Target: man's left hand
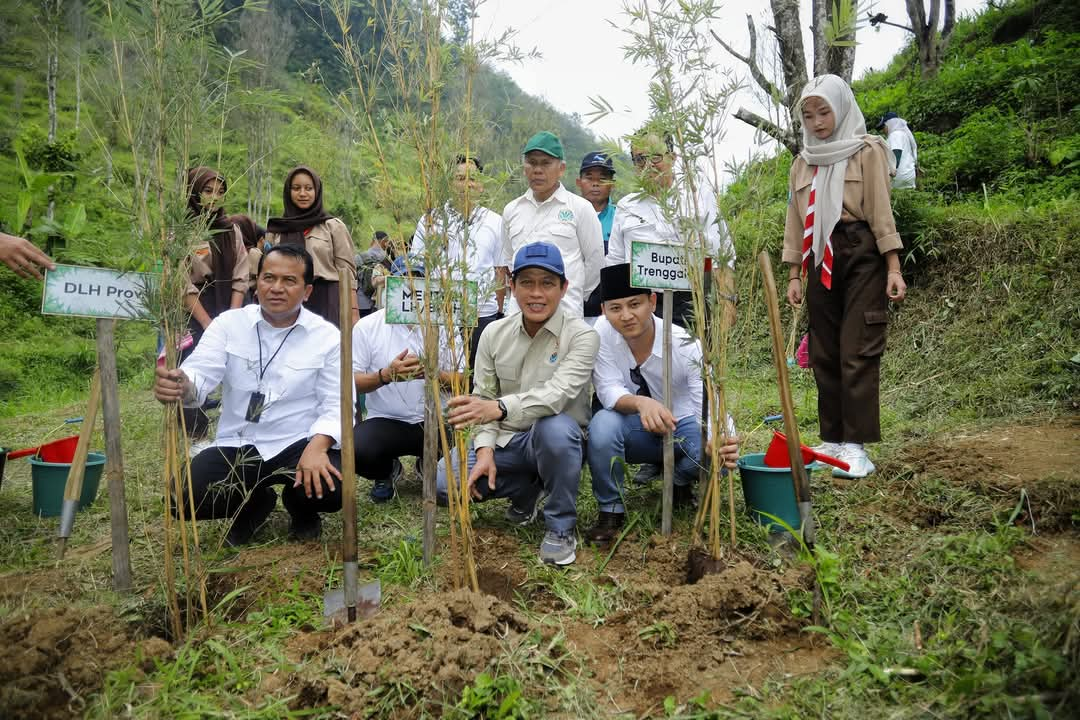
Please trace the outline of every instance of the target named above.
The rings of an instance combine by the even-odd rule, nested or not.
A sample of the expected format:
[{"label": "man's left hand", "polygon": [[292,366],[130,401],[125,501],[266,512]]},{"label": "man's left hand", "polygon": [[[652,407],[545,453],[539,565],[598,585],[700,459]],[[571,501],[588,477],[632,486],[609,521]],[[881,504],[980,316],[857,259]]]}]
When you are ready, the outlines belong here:
[{"label": "man's left hand", "polygon": [[326,449],[322,448],[313,440],[306,447],[297,465],[294,487],[303,486],[306,497],[311,498],[314,492],[315,498],[322,499],[325,485],[329,492],[335,492],[335,485],[334,478],[341,479],[341,474],[330,460]]},{"label": "man's left hand", "polygon": [[[723,467],[732,470],[736,469],[739,456],[739,443],[740,439],[738,436],[725,438],[725,444],[719,448],[721,458],[723,462]],[[713,442],[710,438],[706,447],[706,455],[711,457],[713,453]]]},{"label": "man's left hand", "polygon": [[451,398],[448,402],[450,423],[457,429],[496,421],[502,416],[496,400],[487,400],[473,395],[462,395]]}]

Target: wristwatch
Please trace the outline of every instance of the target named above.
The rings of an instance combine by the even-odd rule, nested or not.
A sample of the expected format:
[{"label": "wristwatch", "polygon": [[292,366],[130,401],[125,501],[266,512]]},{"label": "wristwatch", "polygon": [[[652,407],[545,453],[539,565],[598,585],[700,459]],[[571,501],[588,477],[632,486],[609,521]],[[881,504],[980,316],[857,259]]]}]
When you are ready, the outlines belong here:
[{"label": "wristwatch", "polygon": [[497,420],[502,421],[506,419],[508,415],[508,410],[505,404],[502,399],[497,399],[497,405],[501,413],[499,419]]}]

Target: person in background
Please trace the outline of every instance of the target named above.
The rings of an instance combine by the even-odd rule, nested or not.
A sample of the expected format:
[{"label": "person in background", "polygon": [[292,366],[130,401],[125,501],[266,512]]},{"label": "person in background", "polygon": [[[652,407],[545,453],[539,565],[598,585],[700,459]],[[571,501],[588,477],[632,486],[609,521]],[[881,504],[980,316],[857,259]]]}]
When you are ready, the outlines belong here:
[{"label": "person in background", "polygon": [[[477,356],[474,394],[450,398],[448,421],[458,429],[476,426],[467,460],[469,492],[474,499],[508,498],[512,501],[505,517],[520,526],[532,522],[544,497],[548,499],[543,509],[546,531],[539,553],[542,562],[563,566],[576,561],[576,504],[584,450],[584,430],[589,420],[589,383],[598,348],[598,334],[582,320],[572,316],[563,301],[569,290],[566,270],[559,249],[546,241],[524,245],[515,255],[510,288],[521,310],[491,324],[482,336]],[[440,461],[437,483],[440,495],[445,499],[448,479],[447,460]],[[457,479],[460,460],[455,453],[451,463],[453,478]]]},{"label": "person in background", "polygon": [[501,265],[502,241],[502,216],[478,204],[484,186],[478,180],[484,170],[480,160],[472,156],[459,155],[455,160],[452,181],[452,197],[442,209],[430,211],[420,218],[413,236],[411,252],[419,258],[441,258],[449,266],[453,277],[475,281],[479,289],[477,308],[477,325],[472,331],[469,355],[469,368],[473,367],[480,338],[485,328],[492,322],[502,317],[505,294],[495,271]]},{"label": "person in background", "polygon": [[[323,317],[335,325],[339,325],[339,271],[343,270],[355,278],[356,270],[354,263],[355,250],[349,230],[341,220],[325,211],[323,207],[323,185],[317,173],[307,166],[298,166],[289,172],[285,181],[283,193],[284,212],[282,217],[271,218],[268,222],[266,240],[268,245],[287,244],[301,245],[306,248],[314,260],[315,278],[313,290],[307,302],[308,309]],[[359,309],[354,303],[349,320],[354,323],[359,319]]]},{"label": "person in background", "polygon": [[356,255],[355,261],[357,270],[357,295],[359,314],[362,318],[374,312],[379,306],[378,300],[379,292],[385,281],[385,272],[389,269],[393,259],[389,254],[389,237],[387,233],[381,230],[374,233],[369,248],[365,251]]},{"label": "person in background", "polygon": [[[610,199],[611,193],[614,186],[615,169],[613,159],[603,151],[595,151],[583,156],[576,184],[582,196],[591,203],[596,212],[601,225],[605,257],[608,252],[608,244],[616,209],[616,203]],[[584,315],[588,322],[595,322],[595,318],[601,316],[600,286],[598,285],[586,300]]]},{"label": "person in background", "polygon": [[240,230],[244,244],[247,250],[247,257],[249,276],[249,290],[246,303],[254,302],[258,266],[263,254],[263,246],[266,230],[245,214],[236,214],[228,217],[228,221],[232,223]]},{"label": "person in background", "polygon": [[[603,265],[603,238],[600,223],[592,206],[587,200],[566,190],[561,181],[566,169],[562,142],[552,132],[542,131],[530,138],[523,149],[523,171],[530,187],[524,194],[506,205],[503,214],[503,245],[501,274],[504,282],[516,253],[527,244],[546,242],[558,248],[565,264],[568,287],[563,304],[568,317],[583,318],[585,300],[599,283],[600,269]],[[511,298],[507,312],[517,311]]]},{"label": "person in background", "polygon": [[[424,368],[420,358],[424,351],[424,334],[418,325],[388,324],[384,307],[361,319],[356,325],[353,337],[353,371],[357,391],[366,397],[367,417],[354,428],[356,473],[374,481],[369,496],[374,503],[385,503],[396,495],[396,480],[402,475],[401,456],[423,457],[425,402]],[[456,360],[451,354],[444,329],[440,331],[440,381],[447,386],[452,380],[451,374],[463,370],[464,349],[459,347]],[[424,276],[422,258],[399,257],[393,263],[392,276]]]},{"label": "person in background", "polygon": [[[701,457],[702,355],[700,343],[677,325],[672,328],[672,400],[668,404],[663,395],[663,322],[655,316],[656,293],[631,287],[629,263],[603,268],[601,282],[604,316],[593,326],[601,340],[593,374],[593,383],[603,408],[595,412],[589,426],[588,459],[594,494],[599,511],[597,523],[586,532],[586,539],[603,545],[616,539],[624,523],[623,481],[626,462],[662,465],[664,435],[673,432],[675,453],[674,482],[674,507],[692,507]],[[738,443],[732,439],[720,451],[730,472],[738,458]]]},{"label": "person in background", "polygon": [[890,111],[885,113],[879,122],[878,129],[883,129],[887,136],[889,146],[895,158],[896,172],[892,180],[892,189],[915,188],[916,184],[917,151],[917,143],[906,121],[899,117],[895,112]]},{"label": "person in background", "polygon": [[29,240],[0,232],[0,261],[21,277],[42,280],[41,269],[55,270],[55,264],[48,256]]},{"label": "person in background", "polygon": [[[225,541],[230,546],[246,545],[272,512],[278,500],[274,485],[284,485],[282,501],[291,518],[289,536],[299,540],[318,540],[321,530],[320,514],[341,509],[340,460],[340,353],[338,329],[302,306],[312,291],[314,261],[302,247],[282,244],[265,252],[258,273],[258,304],[224,312],[212,321],[197,348],[176,370],[160,366],[156,369],[154,395],[162,404],[200,407],[213,389],[222,386],[222,412],[214,443],[194,457],[189,467],[195,519],[233,519]],[[188,512],[188,489],[184,489],[172,511],[181,516]]]},{"label": "person in background", "polygon": [[[184,302],[191,314],[189,326],[192,342],[180,350],[180,363],[194,351],[213,319],[227,310],[242,307],[249,288],[249,275],[247,253],[240,228],[227,217],[221,205],[227,188],[225,178],[214,169],[199,166],[188,171],[188,217],[190,221],[206,223],[210,236],[196,244],[186,261],[189,280]],[[184,424],[189,437],[200,440],[208,435],[210,420],[204,409],[184,406],[183,411]],[[191,450],[197,453],[201,446],[197,443]]]},{"label": "person in background", "polygon": [[[642,241],[684,247],[689,240],[667,219],[662,203],[664,199],[677,206],[680,214],[695,218],[704,234],[706,250],[713,259],[714,284],[733,320],[735,303],[733,271],[735,260],[735,250],[725,224],[717,209],[715,193],[707,181],[702,180],[694,197],[686,183],[677,183],[674,170],[676,159],[672,135],[654,123],[645,126],[630,137],[631,155],[643,190],[620,199],[612,227],[606,265],[629,263],[632,241]],[[693,315],[691,292],[675,291],[673,295],[673,321],[685,329],[690,329]],[[657,307],[658,314],[662,312],[662,298]]]},{"label": "person in background", "polygon": [[[817,450],[850,463],[850,471],[832,470],[836,477],[862,478],[876,471],[863,445],[880,440],[879,399],[879,368],[886,341],[889,301],[902,302],[907,292],[900,266],[901,239],[897,233],[890,203],[890,176],[894,157],[881,137],[867,134],[864,118],[846,81],[835,75],[822,75],[811,80],[803,90],[799,101],[804,148],[791,167],[782,259],[789,267],[787,299],[794,306],[807,302],[810,329],[809,352],[818,391],[818,414],[821,440]],[[806,271],[805,291],[801,272]]]}]

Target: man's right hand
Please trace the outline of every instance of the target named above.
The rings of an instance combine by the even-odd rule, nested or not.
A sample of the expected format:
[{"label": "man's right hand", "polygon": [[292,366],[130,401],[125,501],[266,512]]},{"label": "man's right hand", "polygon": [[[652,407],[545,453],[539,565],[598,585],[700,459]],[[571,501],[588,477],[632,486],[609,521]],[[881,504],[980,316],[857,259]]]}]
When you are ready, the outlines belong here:
[{"label": "man's right hand", "polygon": [[476,482],[482,477],[487,477],[489,491],[494,491],[496,486],[496,468],[493,448],[488,447],[476,448],[476,462],[468,478],[468,484],[471,497],[478,500],[483,498],[475,486]]},{"label": "man's right hand", "polygon": [[653,434],[662,435],[675,430],[677,423],[671,411],[658,401],[652,398],[638,397],[638,410],[643,428]]},{"label": "man's right hand", "polygon": [[387,369],[387,374],[390,378],[392,382],[414,380],[424,378],[424,369],[419,357],[408,349],[406,349],[396,356]]},{"label": "man's right hand", "polygon": [[155,370],[154,396],[164,404],[182,402],[188,394],[192,393],[194,389],[190,381],[181,369],[168,369],[158,366]]}]

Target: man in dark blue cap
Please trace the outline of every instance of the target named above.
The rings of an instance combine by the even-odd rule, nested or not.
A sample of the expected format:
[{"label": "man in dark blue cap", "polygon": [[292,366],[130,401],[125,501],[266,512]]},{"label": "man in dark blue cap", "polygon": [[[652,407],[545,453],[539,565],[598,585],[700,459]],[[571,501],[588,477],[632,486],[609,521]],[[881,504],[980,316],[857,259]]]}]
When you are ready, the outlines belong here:
[{"label": "man in dark blue cap", "polygon": [[576,184],[582,196],[591,203],[601,224],[604,244],[604,254],[607,255],[608,243],[617,204],[609,199],[614,186],[615,168],[612,158],[604,151],[594,151],[584,155]]},{"label": "man in dark blue cap", "polygon": [[[541,561],[564,566],[576,560],[576,501],[583,459],[584,433],[590,418],[589,383],[599,344],[597,333],[560,304],[569,287],[560,249],[547,242],[525,244],[515,253],[510,288],[521,310],[491,324],[480,338],[474,377],[474,394],[449,399],[449,422],[459,429],[476,426],[468,456],[468,490],[478,502],[494,497],[511,499],[507,518],[521,525],[533,521],[542,497],[548,498],[542,510],[547,531],[540,548]],[[444,497],[448,481],[445,460],[439,464],[438,485]],[[455,455],[452,468],[460,465]],[[460,477],[455,470],[451,482]]]}]

